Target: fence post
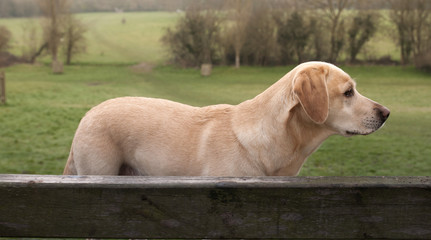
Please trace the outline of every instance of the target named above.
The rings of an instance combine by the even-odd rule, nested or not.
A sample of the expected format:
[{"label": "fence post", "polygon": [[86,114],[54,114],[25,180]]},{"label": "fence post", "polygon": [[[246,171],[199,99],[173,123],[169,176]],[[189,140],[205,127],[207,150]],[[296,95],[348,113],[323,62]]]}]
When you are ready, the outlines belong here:
[{"label": "fence post", "polygon": [[6,83],[5,74],[3,70],[1,73],[0,71],[0,101],[2,104],[6,104],[6,86],[5,81]]}]

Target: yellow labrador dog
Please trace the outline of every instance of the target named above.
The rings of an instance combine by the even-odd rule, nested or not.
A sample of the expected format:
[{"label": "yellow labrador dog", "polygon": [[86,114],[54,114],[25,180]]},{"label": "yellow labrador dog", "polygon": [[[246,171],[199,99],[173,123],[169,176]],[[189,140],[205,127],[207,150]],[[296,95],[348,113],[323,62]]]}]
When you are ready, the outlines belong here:
[{"label": "yellow labrador dog", "polygon": [[93,175],[142,175],[163,176],[176,175],[199,176],[242,176],[297,175],[308,156],[314,152],[327,137],[336,134],[347,136],[370,134],[380,128],[389,116],[390,111],[385,107],[361,95],[355,88],[356,83],[350,76],[334,65],[322,62],[310,62],[299,65],[258,96],[234,106],[225,104],[202,107],[195,107],[167,100],[138,97],[125,97],[108,100],[91,109],[80,122],[74,138],[64,174]]}]

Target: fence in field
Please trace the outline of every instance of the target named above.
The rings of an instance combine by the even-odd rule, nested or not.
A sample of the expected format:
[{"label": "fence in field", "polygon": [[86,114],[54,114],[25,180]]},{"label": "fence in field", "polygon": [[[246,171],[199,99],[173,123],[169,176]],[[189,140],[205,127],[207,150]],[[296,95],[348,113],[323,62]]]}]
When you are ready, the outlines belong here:
[{"label": "fence in field", "polygon": [[106,238],[244,238],[340,239],[360,239],[364,238],[385,239],[431,239],[431,177],[267,177],[251,178],[201,177],[141,177],[0,175],[0,237],[71,237]]}]

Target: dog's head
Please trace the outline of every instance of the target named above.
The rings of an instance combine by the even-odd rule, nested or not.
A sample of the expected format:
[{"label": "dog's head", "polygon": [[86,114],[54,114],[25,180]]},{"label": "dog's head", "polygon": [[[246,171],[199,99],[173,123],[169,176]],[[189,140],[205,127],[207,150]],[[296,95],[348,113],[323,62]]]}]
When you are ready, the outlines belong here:
[{"label": "dog's head", "polygon": [[349,75],[339,68],[331,64],[320,62],[309,62],[298,66],[293,81],[293,93],[297,98],[307,116],[315,123],[324,126],[338,134],[345,136],[362,135],[367,135],[379,129],[385,122],[389,116],[390,112],[387,108],[361,95],[356,89],[356,83]]}]

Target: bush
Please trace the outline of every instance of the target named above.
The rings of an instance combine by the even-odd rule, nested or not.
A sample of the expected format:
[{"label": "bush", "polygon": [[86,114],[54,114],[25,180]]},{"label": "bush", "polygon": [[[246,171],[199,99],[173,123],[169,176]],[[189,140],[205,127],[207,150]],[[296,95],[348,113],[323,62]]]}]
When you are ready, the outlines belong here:
[{"label": "bush", "polygon": [[277,36],[277,41],[280,46],[281,50],[281,59],[282,63],[292,63],[292,56],[295,55],[299,64],[300,63],[307,59],[306,48],[310,41],[311,37],[312,30],[315,23],[313,22],[307,23],[304,18],[304,14],[297,11],[295,11],[288,17],[289,18],[285,21],[278,19],[277,22],[278,27]]},{"label": "bush", "polygon": [[9,44],[12,36],[11,32],[4,26],[0,26],[0,52],[5,51],[9,48]]},{"label": "bush", "polygon": [[[226,64],[235,64],[238,68],[238,53],[240,56],[242,64],[249,65],[259,65],[263,66],[268,65],[274,65],[278,63],[278,59],[277,52],[278,48],[275,36],[276,28],[271,12],[267,5],[263,2],[255,2],[253,6],[250,7],[248,15],[242,16],[242,19],[236,19],[232,21],[233,23],[225,29],[223,34],[224,40],[222,46]],[[242,25],[238,26],[239,23],[234,21],[239,21]],[[239,43],[240,47],[234,45]]]},{"label": "bush", "polygon": [[185,12],[185,16],[179,19],[176,27],[167,29],[162,41],[168,47],[174,63],[186,67],[199,67],[204,63],[234,65],[239,68],[240,64],[262,66],[273,65],[290,64],[312,60],[336,62],[340,55],[354,61],[366,42],[370,40],[376,31],[377,14],[358,9],[358,14],[350,19],[342,15],[342,11],[348,7],[347,1],[337,1],[337,10],[333,9],[335,2],[331,1],[321,1],[314,7],[308,8],[301,4],[289,5],[284,5],[280,2],[267,4],[272,1],[247,1],[244,6],[243,1],[238,0],[227,5],[225,11],[217,12],[202,8],[202,4],[195,4]]},{"label": "bush", "polygon": [[353,20],[348,31],[349,52],[350,56],[350,62],[356,62],[356,57],[359,52],[366,42],[369,41],[376,31],[376,17],[371,14],[364,15],[359,12],[353,19]]},{"label": "bush", "polygon": [[187,10],[184,17],[180,18],[173,30],[168,28],[165,35],[162,38],[162,43],[168,46],[173,62],[184,67],[198,67],[204,63],[216,63],[219,59],[217,53],[219,48],[220,36],[220,25],[221,19],[214,11],[208,10],[203,11],[197,6],[193,6]]},{"label": "bush", "polygon": [[[242,16],[232,20],[223,31],[223,40],[221,43],[221,49],[223,50],[224,62],[226,64],[234,64],[239,67],[238,53],[240,56],[241,64],[250,65],[258,65],[262,66],[279,64],[279,47],[277,43],[276,36],[277,27],[274,21],[271,9],[263,2],[258,1],[246,11],[249,11]],[[242,14],[241,12],[237,14]]]},{"label": "bush", "polygon": [[275,36],[276,28],[269,8],[262,1],[262,3],[255,5],[250,16],[246,29],[245,29],[247,42],[246,40],[242,54],[244,57],[244,62],[245,64],[266,66],[264,65],[272,65],[276,64],[277,59],[276,55],[277,51],[276,52],[277,46]]}]

